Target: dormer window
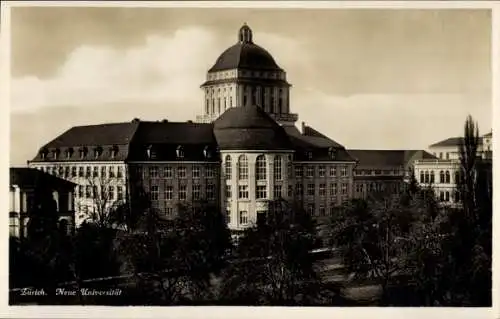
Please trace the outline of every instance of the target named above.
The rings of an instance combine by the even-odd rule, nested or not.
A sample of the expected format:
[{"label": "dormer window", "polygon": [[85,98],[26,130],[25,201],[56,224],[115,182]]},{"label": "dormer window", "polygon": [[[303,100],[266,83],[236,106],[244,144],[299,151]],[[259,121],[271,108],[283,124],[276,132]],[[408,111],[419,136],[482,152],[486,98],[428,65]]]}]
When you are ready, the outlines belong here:
[{"label": "dormer window", "polygon": [[328,152],[330,159],[334,160],[336,157],[336,150],[333,148],[329,148]]},{"label": "dormer window", "polygon": [[148,147],[147,145],[146,151],[146,155],[149,160],[151,157],[152,151],[152,147],[150,144]]},{"label": "dormer window", "polygon": [[79,150],[80,159],[84,159],[87,154],[87,148],[84,147]]},{"label": "dormer window", "polygon": [[96,147],[94,150],[94,157],[95,159],[100,158],[98,157],[102,155],[102,148],[100,147]]},{"label": "dormer window", "polygon": [[66,150],[66,158],[69,159],[71,158],[73,153],[73,149],[71,148],[70,148]]},{"label": "dormer window", "polygon": [[41,159],[44,160],[46,159],[48,152],[46,149],[42,149],[44,150],[41,150],[40,155]]},{"label": "dormer window", "polygon": [[59,155],[60,151],[59,149],[55,149],[53,152],[53,159],[56,160],[57,160]]},{"label": "dormer window", "polygon": [[178,146],[176,150],[176,154],[177,158],[184,158],[184,150],[182,146]]},{"label": "dormer window", "polygon": [[203,151],[203,153],[204,157],[208,159],[211,158],[211,151],[210,151],[208,146],[206,146]]},{"label": "dormer window", "polygon": [[110,155],[113,160],[117,155],[118,151],[118,147],[116,146],[112,146],[110,149]]},{"label": "dormer window", "polygon": [[312,158],[312,151],[307,151],[306,154],[307,159],[311,160]]}]

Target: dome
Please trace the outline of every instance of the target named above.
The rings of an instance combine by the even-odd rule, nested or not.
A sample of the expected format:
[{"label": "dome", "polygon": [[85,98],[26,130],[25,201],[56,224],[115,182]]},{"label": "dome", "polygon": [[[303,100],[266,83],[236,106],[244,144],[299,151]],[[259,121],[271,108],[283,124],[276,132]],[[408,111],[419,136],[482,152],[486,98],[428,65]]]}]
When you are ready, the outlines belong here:
[{"label": "dome", "polygon": [[209,71],[210,72],[215,72],[224,70],[240,68],[247,69],[272,70],[282,70],[277,64],[271,54],[263,48],[253,43],[253,38],[251,29],[245,24],[240,29],[238,35],[238,43],[225,50],[218,58],[215,63]]},{"label": "dome", "polygon": [[224,112],[214,123],[214,133],[220,149],[225,150],[288,150],[293,149],[287,134],[283,128],[278,124],[261,108],[257,106],[233,107]]}]

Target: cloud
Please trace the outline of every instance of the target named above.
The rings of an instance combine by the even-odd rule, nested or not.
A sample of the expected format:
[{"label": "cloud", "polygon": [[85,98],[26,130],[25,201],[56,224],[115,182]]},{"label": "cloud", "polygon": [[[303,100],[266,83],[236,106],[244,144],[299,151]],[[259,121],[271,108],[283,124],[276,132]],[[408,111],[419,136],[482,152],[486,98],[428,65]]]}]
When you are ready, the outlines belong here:
[{"label": "cloud", "polygon": [[[196,111],[201,109],[203,98],[199,86],[204,80],[208,69],[223,50],[233,44],[232,39],[221,39],[209,30],[197,27],[187,27],[176,31],[173,35],[168,37],[156,35],[149,36],[143,46],[121,50],[105,46],[79,46],[71,52],[53,77],[41,80],[33,75],[12,80],[11,103],[13,112],[34,112],[47,107],[70,106],[80,106],[93,107],[105,104],[134,103],[141,105],[164,103],[170,112],[189,117]],[[285,65],[299,65],[303,63],[305,54],[301,54],[300,45],[293,39],[265,33],[258,36],[259,44],[265,47],[276,56],[278,63]],[[294,55],[285,54],[292,51],[297,53]]]}]

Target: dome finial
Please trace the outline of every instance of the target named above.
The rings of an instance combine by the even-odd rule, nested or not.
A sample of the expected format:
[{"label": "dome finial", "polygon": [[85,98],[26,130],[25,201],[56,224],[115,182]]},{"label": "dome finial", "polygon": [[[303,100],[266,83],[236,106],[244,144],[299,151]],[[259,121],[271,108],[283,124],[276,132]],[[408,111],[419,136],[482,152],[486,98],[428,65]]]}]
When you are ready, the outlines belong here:
[{"label": "dome finial", "polygon": [[239,32],[238,39],[240,43],[253,43],[252,40],[252,31],[245,21],[243,25],[240,29]]}]

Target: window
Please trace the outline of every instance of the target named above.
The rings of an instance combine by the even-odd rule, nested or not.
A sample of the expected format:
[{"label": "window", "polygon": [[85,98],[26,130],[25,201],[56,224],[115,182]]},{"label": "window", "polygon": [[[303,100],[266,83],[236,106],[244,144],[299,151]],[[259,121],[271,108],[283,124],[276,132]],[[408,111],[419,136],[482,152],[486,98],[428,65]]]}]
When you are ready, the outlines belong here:
[{"label": "window", "polygon": [[174,214],[173,209],[172,207],[165,207],[165,215],[168,217],[173,217]]},{"label": "window", "polygon": [[345,166],[344,165],[341,169],[341,176],[343,177],[348,176],[347,167]]},{"label": "window", "polygon": [[337,185],[336,183],[332,183],[331,185],[330,183],[330,195],[332,196],[336,196],[337,194]]},{"label": "window", "polygon": [[206,177],[209,178],[213,178],[215,174],[214,173],[214,168],[212,167],[207,167],[206,170]]},{"label": "window", "polygon": [[344,195],[348,193],[348,184],[346,183],[342,183],[342,194]]},{"label": "window", "polygon": [[169,185],[166,185],[165,188],[165,200],[172,200],[173,198],[173,186]]},{"label": "window", "polygon": [[443,157],[443,155],[441,151],[439,154],[439,158],[442,159]]},{"label": "window", "polygon": [[445,176],[445,182],[449,184],[450,182],[450,172],[448,171],[446,171]]},{"label": "window", "polygon": [[428,183],[426,184],[430,183],[430,178],[429,171],[425,171],[425,183]]},{"label": "window", "polygon": [[158,171],[158,167],[156,166],[151,166],[153,167],[149,167],[149,172],[150,178],[158,178],[159,176]]},{"label": "window", "polygon": [[196,165],[194,167],[193,165],[192,177],[195,178],[200,178],[200,167]]},{"label": "window", "polygon": [[450,156],[449,158],[449,154],[450,153],[446,152],[446,159],[449,160]]},{"label": "window", "polygon": [[274,159],[274,169],[273,167],[274,173],[274,179],[277,180],[282,180],[282,157],[280,156],[276,156]]},{"label": "window", "polygon": [[282,185],[274,185],[274,191],[273,195],[275,199],[281,198],[282,196]]},{"label": "window", "polygon": [[460,200],[460,193],[457,191],[455,191],[454,196],[454,200],[455,202],[459,202]]},{"label": "window", "polygon": [[288,185],[288,196],[289,198],[293,197],[293,187],[292,185]]},{"label": "window", "polygon": [[123,187],[121,186],[117,186],[117,199],[119,200],[123,200]]},{"label": "window", "polygon": [[229,223],[227,224],[231,223],[231,211],[230,207],[226,207],[226,216],[225,214],[226,223]]},{"label": "window", "polygon": [[231,199],[232,197],[232,189],[231,185],[226,185],[225,190],[225,195],[227,199]]},{"label": "window", "polygon": [[185,185],[180,185],[179,188],[179,200],[186,200],[187,198],[187,186]]},{"label": "window", "polygon": [[424,175],[424,171],[421,171],[420,174],[420,183],[423,183],[421,184],[425,183]]},{"label": "window", "polygon": [[85,176],[88,178],[91,177],[91,167],[89,166],[86,167],[86,172]]},{"label": "window", "polygon": [[264,155],[261,155],[257,157],[256,162],[256,180],[265,180],[266,178],[266,160]]},{"label": "window", "polygon": [[248,178],[248,160],[246,156],[245,155],[241,155],[238,160],[238,178],[241,180],[247,180]]},{"label": "window", "polygon": [[9,226],[9,232],[10,236],[19,236],[20,225],[19,218],[14,216],[9,218],[10,221]]},{"label": "window", "polygon": [[325,166],[319,166],[318,173],[319,173],[319,177],[325,177],[326,173],[326,169]]},{"label": "window", "polygon": [[84,195],[84,186],[80,185],[78,187],[78,197],[82,198]]},{"label": "window", "polygon": [[248,199],[249,196],[248,191],[248,186],[246,185],[239,185],[238,190],[238,198],[243,199]]},{"label": "window", "polygon": [[248,212],[246,211],[240,211],[239,214],[239,223],[242,224],[247,224],[249,222],[248,217]]},{"label": "window", "polygon": [[320,217],[324,217],[326,214],[325,207],[322,205],[320,205],[319,208],[319,215]]},{"label": "window", "polygon": [[197,184],[193,184],[192,187],[192,192],[193,200],[199,200],[201,195],[201,185]]},{"label": "window", "polygon": [[319,184],[319,196],[323,196],[322,197],[326,196],[326,184]]},{"label": "window", "polygon": [[356,184],[356,192],[358,193],[362,193],[363,191],[363,184]]},{"label": "window", "polygon": [[99,193],[98,191],[98,187],[94,185],[92,188],[92,196],[93,198],[97,198]]},{"label": "window", "polygon": [[262,199],[267,198],[267,187],[263,185],[257,185],[256,190],[256,199]]},{"label": "window", "polygon": [[440,201],[444,201],[444,193],[442,190],[440,193]]},{"label": "window", "polygon": [[108,189],[108,200],[114,200],[115,196],[114,195],[114,188],[113,186],[109,186]]},{"label": "window", "polygon": [[315,185],[313,184],[308,184],[307,187],[307,195],[310,196],[314,196],[315,194]]},{"label": "window", "polygon": [[287,163],[287,175],[289,179],[293,178],[293,168],[291,160]]},{"label": "window", "polygon": [[336,177],[337,175],[337,171],[335,166],[331,166],[333,167],[330,167],[330,177]]},{"label": "window", "polygon": [[307,207],[307,213],[312,216],[313,214],[314,216],[314,204],[308,204]]},{"label": "window", "polygon": [[98,177],[99,173],[99,168],[96,166],[94,166],[93,169],[93,177]]},{"label": "window", "polygon": [[115,167],[111,166],[109,168],[109,178],[114,178],[115,176],[114,168]]},{"label": "window", "polygon": [[180,158],[178,159],[184,158],[184,151],[182,147],[183,146],[178,146],[176,150],[176,154],[177,158]]},{"label": "window", "polygon": [[310,178],[314,177],[314,167],[312,166],[308,166],[306,169],[306,177]]},{"label": "window", "polygon": [[232,178],[232,163],[231,156],[227,155],[225,158],[225,178],[229,180],[230,179]]},{"label": "window", "polygon": [[179,167],[178,170],[178,178],[186,178],[186,167]]},{"label": "window", "polygon": [[435,183],[435,176],[434,171],[431,171],[430,174],[430,182],[431,184]]},{"label": "window", "polygon": [[101,169],[101,177],[104,178],[106,177],[106,166],[102,166]]},{"label": "window", "polygon": [[77,175],[77,167],[75,166],[71,168],[71,175],[72,177],[76,177]]},{"label": "window", "polygon": [[117,176],[118,178],[122,178],[123,176],[123,167],[119,166],[118,168],[117,166]]},{"label": "window", "polygon": [[459,171],[455,171],[455,178],[454,176],[455,180],[455,184],[459,184],[460,182],[460,175]]},{"label": "window", "polygon": [[296,190],[296,194],[298,197],[302,197],[303,195],[303,185],[301,184],[297,184],[296,187],[295,192]]},{"label": "window", "polygon": [[449,202],[450,200],[450,195],[449,191],[446,191],[445,194],[445,201]]},{"label": "window", "polygon": [[445,182],[445,178],[444,171],[440,171],[440,183],[444,183]]},{"label": "window", "polygon": [[85,191],[85,197],[87,198],[91,198],[92,196],[92,186],[88,185],[87,184]]},{"label": "window", "polygon": [[215,185],[213,184],[207,184],[206,187],[206,196],[208,200],[214,200],[215,198]]},{"label": "window", "polygon": [[173,177],[172,168],[167,166],[168,167],[164,167],[164,178],[171,178]]},{"label": "window", "polygon": [[303,174],[303,168],[302,166],[299,166],[295,167],[295,177],[298,178],[302,178]]},{"label": "window", "polygon": [[64,177],[67,178],[69,177],[70,173],[70,167],[68,166],[66,167],[65,168]]}]

